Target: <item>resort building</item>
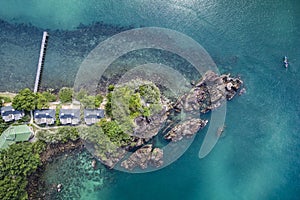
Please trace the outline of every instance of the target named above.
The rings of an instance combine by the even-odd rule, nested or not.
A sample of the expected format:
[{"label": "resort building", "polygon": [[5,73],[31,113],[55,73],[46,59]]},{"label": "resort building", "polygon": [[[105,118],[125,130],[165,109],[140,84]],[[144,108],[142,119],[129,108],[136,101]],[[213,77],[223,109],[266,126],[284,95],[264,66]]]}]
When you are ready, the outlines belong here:
[{"label": "resort building", "polygon": [[79,124],[80,120],[80,109],[61,109],[59,114],[59,118],[62,125],[66,125],[68,124],[75,125]]},{"label": "resort building", "polygon": [[47,109],[43,110],[35,110],[34,113],[34,119],[37,125],[38,124],[42,124],[51,125],[55,123],[56,116],[54,115],[56,115],[56,111],[53,109]]},{"label": "resort building", "polygon": [[100,109],[85,109],[84,112],[84,120],[87,125],[91,125],[99,121],[100,121],[101,118],[104,118],[104,110]]},{"label": "resort building", "polygon": [[19,120],[25,115],[24,111],[15,110],[12,106],[3,106],[5,107],[1,107],[1,113],[2,119],[6,122],[14,121],[15,120]]},{"label": "resort building", "polygon": [[31,129],[26,125],[20,125],[18,126],[11,126],[3,132],[1,136],[0,137],[0,149],[4,149],[8,147],[8,146],[17,142],[22,142],[29,141],[29,140],[33,135],[33,133]]}]

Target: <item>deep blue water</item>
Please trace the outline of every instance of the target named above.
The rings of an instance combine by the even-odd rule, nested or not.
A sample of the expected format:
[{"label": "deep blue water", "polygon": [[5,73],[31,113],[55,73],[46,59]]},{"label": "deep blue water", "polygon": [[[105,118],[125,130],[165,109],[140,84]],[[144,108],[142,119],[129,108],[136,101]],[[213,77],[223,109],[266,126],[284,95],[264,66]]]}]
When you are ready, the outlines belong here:
[{"label": "deep blue water", "polygon": [[[300,193],[300,83],[300,21],[300,3],[296,1],[282,1],[210,0],[206,1],[194,0],[128,1],[95,0],[81,1],[25,1],[18,0],[10,1],[2,0],[0,4],[0,18],[5,21],[0,24],[0,59],[1,81],[0,90],[17,90],[25,86],[32,87],[38,55],[40,41],[43,29],[49,29],[50,37],[42,83],[43,87],[60,87],[64,85],[72,85],[79,66],[89,51],[106,38],[131,27],[155,26],[173,29],[190,36],[204,47],[213,58],[221,72],[229,72],[233,74],[240,74],[244,81],[248,93],[234,99],[227,104],[227,108],[225,137],[221,138],[211,153],[203,159],[198,159],[199,147],[204,138],[205,130],[200,132],[193,143],[183,156],[171,165],[159,171],[142,174],[132,174],[115,171],[115,183],[97,192],[82,193],[82,199],[132,199],[184,199],[188,200],[213,199],[299,199]],[[290,60],[290,67],[286,70],[282,65],[282,58],[286,54]],[[102,25],[76,29],[80,24],[87,25],[102,21]],[[28,26],[21,23],[32,24]]]}]

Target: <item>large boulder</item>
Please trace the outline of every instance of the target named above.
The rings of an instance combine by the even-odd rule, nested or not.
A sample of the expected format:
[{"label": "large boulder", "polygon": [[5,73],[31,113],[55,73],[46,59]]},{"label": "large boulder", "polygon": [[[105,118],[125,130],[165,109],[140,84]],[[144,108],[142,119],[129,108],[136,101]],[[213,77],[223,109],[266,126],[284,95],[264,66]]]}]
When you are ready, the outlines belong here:
[{"label": "large boulder", "polygon": [[173,142],[176,142],[181,140],[185,137],[189,138],[190,137],[191,137],[199,131],[197,130],[199,130],[205,127],[208,121],[209,120],[202,120],[198,118],[192,118],[192,119],[184,121],[183,123],[178,124],[169,131],[164,137],[165,139],[170,140]]},{"label": "large boulder", "polygon": [[121,166],[128,170],[132,170],[137,167],[138,167],[141,169],[145,169],[148,167],[148,163],[149,164],[155,167],[159,167],[162,166],[163,162],[162,157],[163,159],[163,152],[161,149],[157,148],[154,148],[154,150],[151,144],[150,145],[146,145],[135,151],[128,159],[124,160],[121,164]]},{"label": "large boulder", "polygon": [[201,80],[196,84],[189,93],[184,95],[179,99],[175,105],[175,108],[179,111],[183,111],[190,114],[197,115],[199,111],[205,113],[209,111],[217,108],[222,105],[224,101],[232,99],[243,84],[242,79],[230,77],[230,74],[218,76],[215,72],[211,71],[207,71],[203,76]]}]

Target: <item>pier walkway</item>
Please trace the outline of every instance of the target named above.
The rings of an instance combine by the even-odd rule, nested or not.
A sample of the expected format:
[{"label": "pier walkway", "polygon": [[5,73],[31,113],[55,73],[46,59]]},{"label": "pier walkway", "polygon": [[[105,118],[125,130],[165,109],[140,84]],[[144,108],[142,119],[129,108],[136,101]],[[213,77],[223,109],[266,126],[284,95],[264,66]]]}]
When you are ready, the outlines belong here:
[{"label": "pier walkway", "polygon": [[34,93],[37,93],[39,87],[41,74],[44,63],[45,56],[47,45],[49,35],[48,34],[45,30],[43,33],[43,36],[40,50],[40,54],[38,64],[36,76],[35,81],[34,89]]}]

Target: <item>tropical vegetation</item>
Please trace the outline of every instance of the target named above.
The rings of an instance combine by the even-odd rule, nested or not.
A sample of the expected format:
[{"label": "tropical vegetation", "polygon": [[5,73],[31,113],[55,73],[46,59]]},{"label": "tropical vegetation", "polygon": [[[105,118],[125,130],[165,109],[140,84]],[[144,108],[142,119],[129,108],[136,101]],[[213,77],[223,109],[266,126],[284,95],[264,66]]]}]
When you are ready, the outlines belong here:
[{"label": "tropical vegetation", "polygon": [[115,121],[108,121],[104,119],[99,122],[99,123],[87,128],[85,127],[80,129],[81,136],[86,142],[88,144],[87,147],[90,148],[99,159],[104,162],[113,158],[118,158],[122,152],[121,147],[133,147],[136,145],[135,138],[123,132]]},{"label": "tropical vegetation", "polygon": [[35,109],[36,107],[36,95],[28,88],[26,88],[22,90],[14,97],[12,104],[12,105],[15,109],[20,110],[30,111]]},{"label": "tropical vegetation", "polygon": [[11,102],[11,98],[6,96],[0,96],[0,107],[3,106],[4,103],[8,103]]},{"label": "tropical vegetation", "polygon": [[41,93],[44,98],[47,98],[45,99],[49,102],[53,102],[57,100],[57,99],[56,95],[55,95],[48,91],[45,91]]},{"label": "tropical vegetation", "polygon": [[112,117],[112,94],[113,93],[109,92],[106,97],[107,101],[105,105],[105,112],[107,117]]},{"label": "tropical vegetation", "polygon": [[[130,136],[135,126],[134,120],[138,117],[143,117],[147,118],[159,112],[162,108],[160,92],[158,88],[152,83],[148,82],[133,82],[119,86],[110,85],[108,88],[107,101],[105,108],[106,115],[112,119],[104,119],[92,126],[88,127],[64,127],[38,130],[36,135],[39,141],[32,143],[20,143],[14,144],[3,150],[0,150],[0,200],[17,199],[29,199],[26,190],[28,176],[35,171],[41,163],[40,158],[40,154],[45,148],[45,143],[64,143],[70,140],[74,141],[81,138],[91,145],[96,155],[103,161],[109,160],[112,158],[118,158],[122,152],[121,148],[135,147],[136,143],[136,137]],[[20,91],[13,99],[12,104],[15,109],[29,111],[36,109],[43,109],[49,107],[49,102],[55,101],[58,98],[50,92],[34,93],[27,88]],[[103,100],[102,95],[90,96],[86,91],[82,90],[75,94],[71,88],[62,88],[58,95],[61,102],[64,103],[72,101],[73,97],[81,102],[84,108],[92,108],[99,107]],[[0,134],[10,125],[0,118]],[[0,103],[11,101],[9,99],[0,97]],[[56,108],[56,116],[58,119],[61,105]],[[58,124],[59,126],[59,120],[56,120]]]},{"label": "tropical vegetation", "polygon": [[123,131],[119,126],[116,121],[107,121],[106,119],[102,119],[98,124],[101,128],[102,129],[104,134],[109,138],[110,142],[119,147],[127,146],[132,140],[131,136],[123,132]]},{"label": "tropical vegetation", "polygon": [[22,143],[10,145],[10,147],[6,149],[0,151],[0,200],[6,200],[19,199],[24,200],[28,199],[28,195],[26,191],[26,187],[28,183],[27,179],[30,174],[36,171],[36,170],[41,164],[40,158],[40,154],[44,149],[46,145],[42,142],[31,143],[25,142],[27,143]]},{"label": "tropical vegetation", "polygon": [[36,108],[39,109],[45,109],[49,108],[49,102],[45,96],[41,93],[39,93],[35,96],[37,97]]},{"label": "tropical vegetation", "polygon": [[41,93],[37,93],[37,97],[36,108],[39,109],[45,109],[49,108],[49,103],[52,102],[56,101],[57,98],[56,95],[53,94],[47,91]]},{"label": "tropical vegetation", "polygon": [[15,109],[20,110],[30,111],[36,109],[45,109],[49,108],[49,102],[52,102],[56,100],[56,96],[47,91],[45,92],[35,94],[28,88],[26,88],[22,90],[13,98],[12,105]]},{"label": "tropical vegetation", "polygon": [[1,135],[3,131],[7,129],[9,127],[10,123],[5,122],[2,118],[1,116],[0,118],[0,135]]},{"label": "tropical vegetation", "polygon": [[75,99],[79,101],[80,101],[84,108],[88,109],[92,109],[97,108],[99,107],[103,100],[103,96],[99,94],[95,96],[88,95],[87,91],[83,89],[81,89],[77,94],[76,92]]},{"label": "tropical vegetation", "polygon": [[47,143],[57,143],[62,142],[60,143],[65,143],[70,140],[74,141],[78,139],[79,139],[79,132],[78,128],[74,127],[61,127],[61,128],[50,130],[39,130],[37,133],[37,137],[38,139]]},{"label": "tropical vegetation", "polygon": [[138,117],[149,117],[154,114],[158,113],[162,108],[160,91],[153,83],[149,82],[131,82],[124,85],[114,87],[113,91],[109,92],[107,96],[108,101],[106,105],[106,114],[116,121],[120,127],[124,132],[128,134],[132,133],[135,126],[134,120]]},{"label": "tropical vegetation", "polygon": [[61,88],[58,95],[61,102],[64,103],[71,102],[73,97],[73,89],[65,87],[64,87],[62,88]]}]

